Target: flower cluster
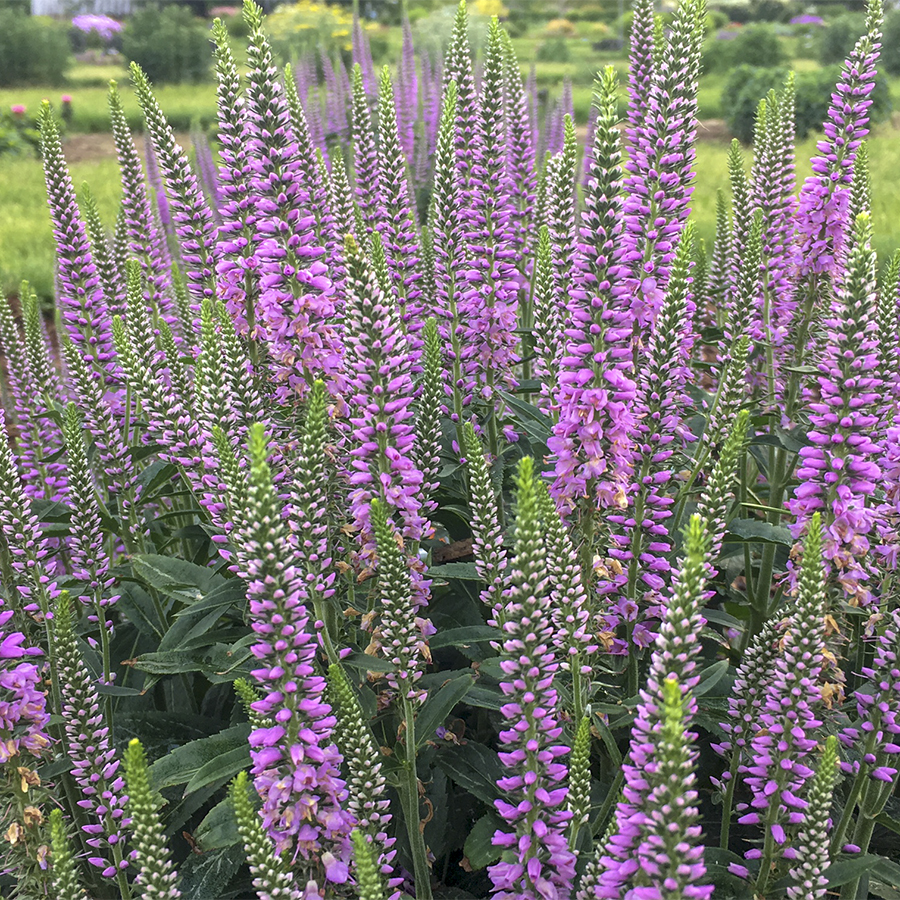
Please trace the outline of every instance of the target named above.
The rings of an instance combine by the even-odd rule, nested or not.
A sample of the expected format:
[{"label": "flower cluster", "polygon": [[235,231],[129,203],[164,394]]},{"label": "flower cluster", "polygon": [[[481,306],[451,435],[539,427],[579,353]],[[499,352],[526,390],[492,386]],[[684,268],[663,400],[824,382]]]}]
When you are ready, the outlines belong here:
[{"label": "flower cluster", "polygon": [[102,14],[89,14],[85,13],[73,17],[72,26],[85,34],[96,33],[105,41],[111,40],[114,35],[122,31],[123,27],[121,23],[110,17]]},{"label": "flower cluster", "polygon": [[[43,161],[58,252],[59,329],[48,330],[33,292],[0,307],[5,402],[0,427],[0,629],[0,735],[8,810],[0,869],[23,865],[22,895],[180,897],[221,876],[218,892],[295,900],[473,893],[534,900],[706,898],[730,875],[758,895],[818,896],[844,868],[846,898],[861,890],[841,854],[865,853],[899,776],[897,631],[890,572],[900,555],[900,428],[897,424],[899,254],[877,284],[865,133],[882,17],[878,0],[840,78],[811,177],[795,198],[793,79],[759,105],[751,169],[739,145],[728,154],[731,200],[718,202],[716,245],[709,259],[688,220],[695,165],[697,82],[705,18],[702,0],[685,0],[664,29],[649,0],[635,2],[625,133],[614,68],[600,72],[581,163],[571,81],[550,98],[521,69],[501,22],[486,24],[480,64],[475,65],[465,1],[457,7],[445,61],[418,52],[405,19],[400,67],[375,70],[369,27],[349,15],[282,73],[257,3],[246,0],[247,76],[242,77],[224,23],[215,23],[219,148],[195,129],[192,156],[181,147],[142,70],[131,69],[149,140],[139,155],[116,86],[109,99],[123,198],[114,232],[87,190],[76,197],[50,109],[41,112]],[[329,10],[307,1],[275,15],[277,45],[291,41],[284,28]],[[139,729],[148,751],[132,742],[119,765],[114,737]],[[57,753],[43,789],[30,759]],[[716,810],[699,800],[707,780],[722,793]],[[725,738],[715,745],[706,726],[718,708]],[[45,827],[41,791],[63,810]],[[836,742],[818,743],[836,732],[846,752],[838,785]],[[176,834],[187,828],[201,855],[188,855]],[[250,873],[234,858],[225,843],[243,844]]]}]

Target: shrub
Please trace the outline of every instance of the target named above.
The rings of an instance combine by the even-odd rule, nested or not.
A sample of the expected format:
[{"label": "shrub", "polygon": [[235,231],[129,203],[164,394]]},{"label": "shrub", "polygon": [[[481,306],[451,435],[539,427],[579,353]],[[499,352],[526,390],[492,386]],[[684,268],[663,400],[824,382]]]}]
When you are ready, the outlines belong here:
[{"label": "shrub", "polygon": [[285,59],[294,59],[308,51],[316,51],[321,47],[330,58],[336,51],[351,52],[352,15],[337,5],[314,2],[310,0],[300,0],[295,3],[282,5],[268,19],[273,48]]},{"label": "shrub", "polygon": [[18,8],[0,8],[0,87],[34,84],[58,85],[62,83],[71,58],[66,28],[46,18],[26,16]]},{"label": "shrub", "polygon": [[722,37],[717,37],[708,42],[704,55],[704,70],[709,71],[727,71],[738,65],[772,68],[786,64],[787,58],[784,48],[773,27],[765,23],[742,27],[733,38],[723,37],[734,32],[724,32]]},{"label": "shrub", "polygon": [[557,18],[549,21],[545,28],[545,35],[552,37],[571,37],[575,35],[576,29],[572,21],[565,18]]},{"label": "shrub", "polygon": [[24,106],[20,105],[14,105],[8,110],[0,110],[0,155],[35,155],[39,142],[39,134],[33,116],[29,116]]},{"label": "shrub", "polygon": [[[742,65],[732,70],[722,93],[722,107],[725,120],[732,135],[744,143],[752,143],[755,118],[760,100],[771,90],[781,88],[787,76],[787,70],[783,68],[764,68]],[[820,129],[827,113],[833,87],[840,75],[840,66],[830,66],[817,71],[801,73],[796,76],[795,119],[797,138],[803,141],[810,132]],[[889,86],[884,76],[878,75],[871,97],[873,102],[869,112],[873,122],[881,122],[888,118],[892,109]]]},{"label": "shrub", "polygon": [[824,66],[828,66],[841,63],[848,55],[864,30],[865,18],[859,14],[845,14],[833,20],[823,29],[819,38],[818,55],[820,63]]},{"label": "shrub", "polygon": [[152,81],[158,83],[198,82],[206,78],[209,72],[210,58],[208,33],[203,24],[182,7],[167,7],[161,10],[154,7],[147,7],[136,13],[127,24],[123,39],[123,53],[127,60],[137,62]]},{"label": "shrub", "polygon": [[542,62],[557,62],[562,63],[569,62],[571,57],[569,43],[566,38],[560,37],[554,37],[543,42],[538,48],[536,54],[537,61]]},{"label": "shrub", "polygon": [[881,60],[884,71],[891,75],[900,75],[900,11],[895,11],[886,18],[883,33]]}]

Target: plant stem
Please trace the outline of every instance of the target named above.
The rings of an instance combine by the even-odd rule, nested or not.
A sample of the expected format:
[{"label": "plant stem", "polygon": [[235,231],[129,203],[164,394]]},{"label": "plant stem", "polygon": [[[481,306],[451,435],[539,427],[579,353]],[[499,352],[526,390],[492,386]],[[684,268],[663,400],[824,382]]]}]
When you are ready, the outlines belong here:
[{"label": "plant stem", "polygon": [[412,703],[408,697],[403,697],[403,715],[405,723],[405,739],[406,755],[400,791],[404,807],[407,831],[414,871],[416,900],[432,900],[431,878],[423,832],[420,823],[415,731],[415,716]]},{"label": "plant stem", "polygon": [[729,768],[730,777],[727,784],[722,806],[722,822],[720,828],[720,848],[728,849],[730,834],[730,829],[733,801],[741,755],[740,748],[733,748],[731,762]]}]

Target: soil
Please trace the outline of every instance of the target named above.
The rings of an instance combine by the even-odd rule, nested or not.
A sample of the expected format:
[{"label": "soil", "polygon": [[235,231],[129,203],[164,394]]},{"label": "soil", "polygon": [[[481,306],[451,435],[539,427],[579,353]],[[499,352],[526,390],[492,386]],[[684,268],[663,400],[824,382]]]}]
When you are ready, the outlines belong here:
[{"label": "soil", "polygon": [[[116,154],[112,133],[76,133],[64,139],[64,150],[67,162],[72,163],[89,162],[106,158],[114,158]],[[183,147],[190,147],[190,135],[186,133],[175,133],[175,139]],[[144,140],[142,135],[135,135],[135,144],[139,155],[144,159]]]},{"label": "soil", "polygon": [[[116,157],[115,148],[111,133],[77,133],[66,138],[64,143],[66,159],[70,163],[88,162],[100,159]],[[708,119],[698,122],[698,140],[728,144],[732,139],[723,119]],[[186,134],[175,134],[176,140],[184,147],[190,146],[190,136]],[[139,134],[136,140],[136,146],[141,157],[144,157],[144,140]],[[579,140],[583,143],[588,131],[583,125],[576,129]],[[894,115],[900,120],[900,112]]]}]

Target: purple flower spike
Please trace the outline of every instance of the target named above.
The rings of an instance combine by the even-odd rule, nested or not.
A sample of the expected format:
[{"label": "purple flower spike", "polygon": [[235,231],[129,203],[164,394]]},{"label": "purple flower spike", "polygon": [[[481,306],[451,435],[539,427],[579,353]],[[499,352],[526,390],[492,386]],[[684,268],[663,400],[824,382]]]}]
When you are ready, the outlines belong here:
[{"label": "purple flower spike", "polygon": [[660,898],[673,894],[688,898],[709,898],[714,887],[703,884],[705,875],[694,769],[697,757],[694,734],[688,731],[698,708],[693,693],[699,680],[696,658],[700,649],[698,637],[704,620],[701,615],[709,563],[710,538],[705,521],[695,514],[686,529],[684,563],[669,600],[652,656],[646,687],[641,690],[628,758],[624,765],[625,783],[611,832],[596,866],[583,884],[578,898],[621,898],[633,881],[635,897]]},{"label": "purple flower spike", "polygon": [[632,436],[636,423],[635,408],[636,386],[632,378],[632,350],[633,322],[628,313],[613,302],[612,285],[626,274],[622,262],[622,176],[620,142],[617,126],[615,70],[606,68],[594,99],[598,106],[591,173],[580,227],[576,259],[579,269],[567,306],[571,323],[566,331],[567,345],[560,361],[560,374],[554,397],[560,416],[548,445],[554,457],[555,477],[551,490],[558,503],[573,507],[577,498],[587,498],[587,506],[625,506],[624,487],[629,484],[632,465]]},{"label": "purple flower spike", "polygon": [[[614,605],[606,627],[612,631],[623,621],[622,610],[643,606],[643,614],[655,619],[663,613],[662,596],[669,580],[672,539],[667,525],[676,498],[670,483],[674,477],[673,456],[684,444],[688,432],[679,407],[691,377],[687,362],[691,355],[693,302],[690,295],[690,262],[693,246],[693,229],[688,225],[681,237],[665,297],[651,335],[644,364],[639,375],[636,404],[641,413],[635,432],[634,483],[628,492],[629,506],[621,513],[615,512],[607,517],[612,525],[610,557],[618,561],[626,571],[626,582],[621,599]],[[630,637],[640,642],[647,639],[646,624],[628,624]]]},{"label": "purple flower spike", "polygon": [[532,460],[527,456],[519,463],[514,558],[510,571],[508,590],[498,624],[504,634],[500,646],[501,689],[507,702],[501,707],[505,728],[499,735],[504,749],[498,754],[507,772],[497,783],[505,798],[494,803],[507,825],[494,834],[493,844],[505,849],[500,862],[490,867],[489,873],[497,900],[517,900],[572,896],[575,856],[567,845],[565,831],[572,814],[566,810],[568,768],[560,759],[570,751],[561,741],[562,728],[555,715],[558,701],[554,680],[559,664],[554,653],[550,601],[546,578],[540,508]]},{"label": "purple flower spike", "polygon": [[[86,842],[96,854],[88,859],[91,864],[101,869],[103,877],[116,878],[128,867],[128,854],[125,848],[126,834],[130,821],[125,815],[125,806],[128,800],[117,754],[111,743],[109,726],[105,722],[96,688],[80,655],[73,627],[71,606],[67,594],[63,591],[54,610],[54,651],[58,658],[62,711],[70,756],[73,762],[73,778],[81,790],[82,798],[77,803],[90,819],[83,829],[89,835]],[[123,874],[119,885],[125,883]]]},{"label": "purple flower spike", "polygon": [[[697,100],[704,3],[688,0],[677,8],[669,39],[659,53],[658,69],[650,77],[643,122],[634,130],[623,209],[625,221],[623,238],[627,247],[626,261],[632,272],[620,289],[619,296],[628,304],[639,326],[647,326],[654,321],[662,300],[677,242],[688,214],[695,153],[693,146],[696,129]],[[644,55],[642,67],[648,63]]]},{"label": "purple flower spike", "polygon": [[266,727],[256,728],[250,736],[253,781],[262,800],[262,822],[275,844],[275,851],[293,865],[301,858],[311,865],[328,853],[346,863],[351,857],[349,834],[355,822],[346,810],[347,792],[339,774],[340,755],[331,738],[335,719],[323,696],[326,681],[314,669],[317,641],[306,605],[303,572],[286,562],[294,558],[296,547],[274,490],[267,460],[267,442],[261,425],[253,425],[249,431],[250,468],[234,471],[238,482],[228,484],[230,515],[238,524],[232,536],[240,576],[246,580],[251,624],[259,640],[250,649],[260,666],[252,673],[265,691],[265,696],[253,704],[254,712],[268,721]]},{"label": "purple flower spike", "polygon": [[61,314],[69,335],[94,372],[94,377],[102,377],[108,381],[113,380],[117,370],[111,335],[111,321],[99,275],[93,261],[85,227],[80,215],[72,182],[63,156],[58,128],[51,114],[49,104],[45,102],[40,119],[42,156],[51,215],[57,246]]},{"label": "purple flower spike", "polygon": [[423,476],[414,463],[415,437],[412,426],[414,393],[408,344],[400,327],[398,311],[392,299],[384,295],[373,272],[352,238],[348,236],[346,256],[349,328],[347,351],[349,378],[350,474],[350,507],[354,525],[360,529],[365,555],[370,554],[372,534],[369,511],[372,498],[380,498],[402,521],[402,534],[406,539],[418,541],[427,533],[429,526],[422,512],[421,488]]},{"label": "purple flower spike", "polygon": [[410,195],[406,160],[400,145],[400,136],[389,67],[384,66],[381,73],[379,96],[379,167],[381,180],[382,222],[381,232],[388,269],[400,307],[401,321],[408,332],[418,332],[425,323],[421,318],[419,240],[415,217],[414,199]]},{"label": "purple flower spike", "polygon": [[211,210],[183,149],[175,140],[173,131],[152,92],[147,77],[136,63],[131,64],[132,81],[148,127],[168,194],[176,235],[180,243],[182,258],[186,267],[189,292],[197,305],[203,297],[211,297],[215,291],[215,225]]},{"label": "purple flower spike", "polygon": [[123,185],[122,208],[128,238],[127,257],[139,259],[147,285],[147,302],[163,314],[170,326],[176,327],[177,319],[172,308],[170,271],[171,260],[164,236],[152,211],[140,158],[137,153],[115,82],[111,83],[109,93],[110,114]]},{"label": "purple flower spike", "polygon": [[823,566],[821,517],[815,513],[808,526],[794,610],[783,644],[783,653],[775,659],[770,683],[763,706],[752,726],[754,732],[740,772],[753,797],[748,805],[738,805],[740,823],[763,825],[764,843],[757,890],[763,896],[772,863],[781,853],[788,829],[803,821],[806,804],[802,799],[806,783],[813,773],[809,767],[810,757],[817,747],[817,734],[822,722],[818,719],[821,696],[818,681],[823,666],[825,601],[825,574]]},{"label": "purple flower spike", "polygon": [[464,296],[460,303],[466,371],[480,399],[495,404],[495,390],[515,387],[513,368],[518,359],[515,353],[518,285],[514,266],[515,252],[510,221],[509,187],[506,183],[503,106],[503,51],[499,23],[494,19],[489,32],[482,92],[474,147],[470,145],[467,172],[472,195],[467,232],[467,252]]},{"label": "purple flower spike", "polygon": [[796,250],[795,263],[800,277],[822,274],[829,278],[835,274],[844,242],[848,236],[846,213],[848,208],[856,151],[868,132],[870,95],[875,86],[876,64],[879,55],[883,14],[881,0],[870,0],[867,13],[866,34],[860,38],[843,67],[840,79],[833,94],[825,125],[825,138],[817,143],[819,154],[810,161],[813,172],[802,184],[796,221]]},{"label": "purple flower spike", "polygon": [[793,527],[795,536],[801,534],[813,511],[821,511],[825,541],[825,554],[850,605],[868,606],[875,601],[867,584],[871,574],[868,553],[879,510],[872,497],[880,477],[879,450],[871,435],[879,419],[879,367],[875,297],[876,293],[875,254],[870,245],[869,217],[859,216],[844,277],[835,287],[830,316],[824,320],[826,345],[817,367],[818,397],[810,403],[810,446],[801,448],[797,478],[801,481],[787,507],[798,519]]},{"label": "purple flower spike", "polygon": [[[279,82],[269,42],[262,30],[263,15],[257,5],[247,0],[243,13],[250,29],[248,60],[250,71],[246,109],[251,187],[256,204],[256,254],[260,271],[260,295],[256,310],[274,365],[279,397],[304,396],[315,378],[320,377],[337,393],[341,386],[342,348],[331,322],[335,308],[334,288],[324,260],[325,248],[316,237],[316,217],[310,208],[315,185],[300,176],[302,162],[284,89]],[[314,160],[309,160],[313,172],[317,171]]]},{"label": "purple flower spike", "polygon": [[239,73],[230,47],[227,29],[219,19],[212,26],[216,44],[217,101],[220,153],[219,182],[222,199],[221,211],[222,221],[216,236],[216,269],[219,295],[225,303],[240,335],[253,339],[258,335],[250,333],[258,294],[256,271],[258,263],[254,250],[255,203],[251,195],[248,169],[246,131],[247,126]]},{"label": "purple flower spike", "polygon": [[3,609],[4,602],[0,599],[0,699],[0,766],[4,766],[11,761],[24,762],[21,758],[26,754],[40,758],[52,744],[47,729],[51,716],[46,707],[46,696],[40,689],[42,678],[39,666],[25,659],[44,655],[40,649],[31,645],[23,633],[6,629],[15,612],[10,609]]}]

